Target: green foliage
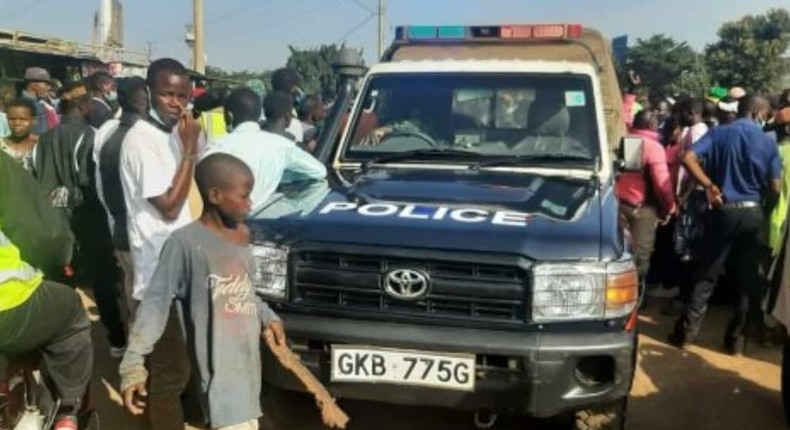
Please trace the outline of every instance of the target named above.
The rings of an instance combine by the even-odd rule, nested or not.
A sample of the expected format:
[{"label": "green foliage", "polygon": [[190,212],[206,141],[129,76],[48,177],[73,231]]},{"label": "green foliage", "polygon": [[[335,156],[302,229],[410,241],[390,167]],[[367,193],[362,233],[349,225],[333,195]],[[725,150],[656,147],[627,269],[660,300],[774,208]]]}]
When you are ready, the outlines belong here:
[{"label": "green foliage", "polygon": [[269,83],[271,75],[271,71],[266,71],[258,72],[246,70],[238,71],[227,71],[218,67],[207,66],[206,71],[206,76],[210,79],[217,79],[218,84],[242,85],[253,79],[258,79],[264,82]]},{"label": "green foliage", "polygon": [[302,79],[302,88],[306,93],[313,94],[320,94],[326,101],[334,99],[338,83],[339,78],[331,66],[337,57],[342,47],[335,44],[323,45],[317,48],[301,50],[289,45],[291,54],[287,62],[287,67],[295,69],[299,74]]},{"label": "green foliage", "polygon": [[677,93],[686,92],[692,94],[702,94],[709,83],[708,76],[704,63],[698,54],[684,42],[678,42],[674,39],[664,34],[658,34],[646,39],[637,39],[636,45],[629,49],[626,69],[634,69],[642,79],[643,87],[652,95],[672,95]]},{"label": "green foliage", "polygon": [[702,54],[695,54],[695,63],[691,69],[684,70],[678,78],[670,87],[672,89],[671,94],[687,94],[693,96],[701,96],[707,93],[711,85],[711,79]]},{"label": "green foliage", "polygon": [[742,86],[749,90],[775,90],[781,87],[783,79],[790,70],[787,59],[782,57],[790,46],[790,13],[784,9],[772,9],[764,15],[746,16],[737,21],[725,23],[718,31],[719,41],[706,49],[706,58],[709,69],[714,79],[724,86]]}]

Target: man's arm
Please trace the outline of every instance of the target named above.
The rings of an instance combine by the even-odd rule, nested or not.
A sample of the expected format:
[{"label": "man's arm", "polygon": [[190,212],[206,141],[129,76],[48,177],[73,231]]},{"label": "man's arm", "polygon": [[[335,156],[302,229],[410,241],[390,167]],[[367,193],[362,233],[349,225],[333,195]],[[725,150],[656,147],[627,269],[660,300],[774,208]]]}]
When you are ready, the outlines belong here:
[{"label": "man's arm", "polygon": [[648,161],[648,167],[652,183],[653,189],[660,204],[661,213],[663,217],[667,217],[676,213],[675,195],[666,157],[664,150],[658,147],[651,151]]},{"label": "man's arm", "polygon": [[168,220],[175,220],[178,216],[188,196],[195,165],[195,159],[191,156],[184,155],[181,160],[175,175],[170,186],[165,193],[157,196],[148,198],[149,202],[154,205],[163,217]]},{"label": "man's arm", "polygon": [[172,179],[169,187],[162,193],[144,192],[150,203],[155,206],[160,213],[165,219],[172,220],[177,218],[188,197],[195,165],[198,156],[197,149],[201,130],[199,124],[191,114],[184,114],[179,122],[178,131],[182,148],[181,159],[175,175]]},{"label": "man's arm", "polygon": [[698,183],[705,188],[709,203],[713,206],[720,206],[723,202],[722,192],[719,189],[706,174],[699,161],[700,157],[710,153],[713,145],[713,135],[711,130],[696,143],[692,149],[688,151],[683,155],[682,162],[685,167]]},{"label": "man's arm", "polygon": [[171,305],[179,289],[189,282],[185,261],[187,257],[185,248],[181,241],[175,236],[171,236],[164,245],[157,267],[150,283],[146,288],[143,300],[137,310],[134,323],[129,336],[127,349],[119,368],[119,373],[121,377],[121,390],[127,407],[135,416],[143,411],[134,408],[132,401],[136,393],[144,394],[144,389],[148,374],[144,365],[145,357],[151,353],[155,344],[161,336],[167,323]]},{"label": "man's arm", "polygon": [[322,180],[326,178],[327,172],[325,165],[323,164],[310,154],[297,146],[294,146],[288,150],[287,163],[286,161],[285,171],[290,173],[292,176],[309,180]]},{"label": "man's arm", "polygon": [[782,168],[782,161],[776,145],[771,142],[771,153],[769,157],[769,171],[770,187],[765,198],[766,213],[771,213],[778,203],[780,195],[782,191],[783,185],[782,177],[783,173]]},{"label": "man's arm", "polygon": [[23,169],[21,165],[4,152],[0,150],[0,224],[5,234],[19,249],[24,260],[29,264],[43,271],[48,275],[62,274],[63,267],[71,262],[74,238],[67,220],[59,209],[53,208],[48,194],[44,192],[33,176]]}]

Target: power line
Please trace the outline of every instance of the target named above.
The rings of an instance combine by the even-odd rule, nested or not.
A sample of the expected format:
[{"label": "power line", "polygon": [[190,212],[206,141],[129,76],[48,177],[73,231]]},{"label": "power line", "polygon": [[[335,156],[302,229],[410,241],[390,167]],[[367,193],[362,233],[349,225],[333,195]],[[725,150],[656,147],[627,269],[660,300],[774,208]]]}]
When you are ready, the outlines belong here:
[{"label": "power line", "polygon": [[32,9],[33,8],[51,0],[38,0],[30,3],[2,17],[0,17],[0,22],[17,16]]},{"label": "power line", "polygon": [[[265,5],[265,2],[257,2],[254,0],[249,0],[243,7],[224,14],[209,18],[205,23],[208,24],[213,24],[242,13],[248,13],[257,9]],[[256,6],[252,6],[253,2],[258,4]]]},{"label": "power line", "polygon": [[339,44],[346,41],[346,39],[355,33],[367,24],[374,18],[378,15],[373,12],[369,15],[362,21],[353,27],[348,31],[335,43]]},{"label": "power line", "polygon": [[376,14],[377,14],[377,11],[376,11],[371,7],[364,3],[360,0],[348,0],[348,1],[353,3],[360,7],[361,8],[371,13]]},{"label": "power line", "polygon": [[[256,5],[248,9],[239,9],[220,15],[208,18],[205,23],[208,27],[209,24],[214,24],[241,13],[248,13],[261,8],[259,7],[267,4],[265,2],[261,2]],[[166,42],[176,40],[183,40],[183,31],[177,35],[164,36],[154,41],[157,43]],[[279,2],[273,2],[272,6],[290,6],[293,4],[286,5],[287,1],[281,1]],[[274,10],[274,15],[287,9],[279,8]],[[227,38],[221,38],[222,41]],[[262,14],[256,14],[257,16]],[[212,39],[213,41],[218,39]]]},{"label": "power line", "polygon": [[[297,18],[303,18],[323,11],[333,5],[330,3],[323,3],[323,7],[317,6],[311,2],[302,8],[282,17],[263,21],[257,23],[256,26],[264,28],[268,30],[287,23]],[[212,38],[212,42],[223,41],[234,39],[240,36],[247,36],[247,33],[231,33],[226,37]],[[303,4],[307,0],[302,0]],[[267,18],[271,18],[270,14]],[[293,6],[294,4],[288,5]]]}]

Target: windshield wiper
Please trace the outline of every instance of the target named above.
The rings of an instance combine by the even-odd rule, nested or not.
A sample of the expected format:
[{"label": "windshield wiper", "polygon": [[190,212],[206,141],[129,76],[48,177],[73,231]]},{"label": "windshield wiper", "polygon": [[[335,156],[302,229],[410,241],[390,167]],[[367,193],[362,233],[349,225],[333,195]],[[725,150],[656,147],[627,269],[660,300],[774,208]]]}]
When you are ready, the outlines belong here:
[{"label": "windshield wiper", "polygon": [[470,166],[470,170],[476,170],[488,167],[492,167],[515,166],[529,162],[558,162],[585,161],[591,164],[594,163],[594,159],[588,156],[576,154],[558,153],[547,153],[543,154],[534,154],[514,156],[483,161],[477,163]]},{"label": "windshield wiper", "polygon": [[476,158],[483,157],[480,153],[473,151],[454,149],[447,149],[434,148],[430,149],[423,149],[407,151],[395,154],[390,154],[375,158],[369,159],[361,164],[361,171],[365,172],[370,169],[373,165],[406,160],[424,156],[435,156],[454,155],[468,157],[472,156]]}]

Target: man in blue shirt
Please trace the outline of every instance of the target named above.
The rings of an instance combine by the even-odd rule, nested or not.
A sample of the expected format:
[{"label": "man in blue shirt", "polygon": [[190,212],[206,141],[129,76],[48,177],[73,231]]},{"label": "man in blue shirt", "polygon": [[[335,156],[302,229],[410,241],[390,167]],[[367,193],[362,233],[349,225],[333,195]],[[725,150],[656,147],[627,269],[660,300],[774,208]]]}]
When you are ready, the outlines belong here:
[{"label": "man in blue shirt", "polygon": [[[765,211],[771,212],[781,187],[781,165],[777,147],[765,134],[758,122],[766,118],[769,102],[761,96],[748,96],[739,102],[739,119],[731,124],[713,129],[701,139],[683,157],[683,163],[699,184],[704,187],[711,210],[707,215],[699,265],[694,276],[693,292],[669,339],[670,343],[681,348],[694,340],[699,331],[710,297],[731,253],[735,253],[733,274],[738,286],[738,296],[734,313],[726,332],[724,341],[725,349],[734,355],[743,351],[744,331],[751,318],[759,315],[760,285],[758,276],[759,234]],[[706,159],[707,173],[700,165],[699,159]]]},{"label": "man in blue shirt", "polygon": [[262,108],[260,97],[249,88],[241,88],[234,91],[228,98],[225,105],[226,124],[232,125],[232,131],[215,142],[206,154],[221,153],[232,155],[244,161],[251,168],[255,180],[253,189],[250,197],[252,202],[250,214],[253,218],[264,208],[284,178],[288,180],[324,180],[327,174],[326,167],[311,155],[298,147],[296,143],[276,134],[261,130],[258,121]]}]

